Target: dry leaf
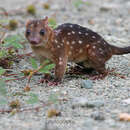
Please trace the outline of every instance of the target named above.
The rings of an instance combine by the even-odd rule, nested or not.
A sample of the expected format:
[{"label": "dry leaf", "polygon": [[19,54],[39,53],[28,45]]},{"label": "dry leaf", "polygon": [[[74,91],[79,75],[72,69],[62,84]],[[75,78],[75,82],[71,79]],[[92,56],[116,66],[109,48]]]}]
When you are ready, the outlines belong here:
[{"label": "dry leaf", "polygon": [[30,86],[28,85],[24,88],[24,92],[26,92],[30,91]]},{"label": "dry leaf", "polygon": [[126,113],[120,113],[119,116],[120,121],[130,121],[130,114]]},{"label": "dry leaf", "polygon": [[18,99],[17,99],[14,101],[10,102],[9,106],[14,109],[15,108],[19,108],[20,107],[20,103]]},{"label": "dry leaf", "polygon": [[50,109],[49,111],[48,109],[47,116],[50,118],[54,116],[59,116],[61,113],[58,111],[54,109]]}]

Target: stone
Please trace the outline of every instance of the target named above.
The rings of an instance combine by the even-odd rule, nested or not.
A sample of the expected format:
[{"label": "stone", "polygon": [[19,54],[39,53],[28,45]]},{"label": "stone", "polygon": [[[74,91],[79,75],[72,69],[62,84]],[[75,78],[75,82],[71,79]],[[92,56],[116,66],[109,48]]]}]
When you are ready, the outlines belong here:
[{"label": "stone", "polygon": [[91,117],[95,120],[104,120],[105,118],[103,113],[101,112],[95,112],[91,114]]},{"label": "stone", "polygon": [[96,101],[91,101],[87,102],[87,107],[93,108],[94,107],[99,107],[104,106],[104,101],[100,100],[94,100]]},{"label": "stone", "polygon": [[89,80],[82,80],[81,83],[81,88],[83,88],[92,89],[93,87],[93,81],[88,79]]}]

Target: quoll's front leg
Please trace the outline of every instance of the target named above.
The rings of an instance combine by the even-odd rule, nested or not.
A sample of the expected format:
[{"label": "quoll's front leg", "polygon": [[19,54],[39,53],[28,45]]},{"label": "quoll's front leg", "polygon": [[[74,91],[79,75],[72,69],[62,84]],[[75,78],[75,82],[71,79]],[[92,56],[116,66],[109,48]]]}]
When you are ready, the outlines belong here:
[{"label": "quoll's front leg", "polygon": [[60,84],[64,75],[64,74],[66,70],[67,60],[67,58],[63,57],[65,58],[62,57],[58,57],[60,58],[56,61],[55,72],[55,77],[54,81],[48,83],[49,86],[55,85],[53,86]]},{"label": "quoll's front leg", "polygon": [[[40,83],[46,83],[50,82],[52,78],[50,74],[45,73],[44,76],[40,81]],[[40,64],[43,64],[47,59],[44,57],[40,57]],[[50,63],[52,63],[51,61]]]},{"label": "quoll's front leg", "polygon": [[66,70],[67,62],[67,57],[65,57],[61,56],[61,58],[60,56],[56,63],[55,70],[55,82],[59,82],[63,80],[62,79]]}]

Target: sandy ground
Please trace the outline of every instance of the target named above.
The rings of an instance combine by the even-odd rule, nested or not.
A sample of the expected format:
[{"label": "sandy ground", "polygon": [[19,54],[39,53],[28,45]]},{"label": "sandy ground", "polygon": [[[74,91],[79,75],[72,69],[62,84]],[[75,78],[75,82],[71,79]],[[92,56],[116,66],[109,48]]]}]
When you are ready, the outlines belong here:
[{"label": "sandy ground", "polygon": [[[93,86],[89,89],[85,88],[81,88],[82,78],[69,78],[65,75],[63,82],[61,85],[49,87],[45,84],[41,84],[37,85],[37,81],[42,77],[38,75],[34,76],[30,84],[31,88],[31,92],[37,95],[40,101],[47,102],[51,94],[57,94],[60,99],[66,98],[67,101],[62,102],[41,108],[39,111],[32,110],[25,112],[19,112],[12,116],[8,113],[0,114],[0,130],[42,130],[84,130],[130,130],[130,123],[128,122],[119,121],[119,114],[125,112],[130,114],[130,54],[126,55],[120,56],[115,56],[107,63],[107,67],[112,68],[116,68],[116,72],[121,74],[125,76],[125,79],[119,78],[118,76],[108,75],[105,79],[92,81]],[[85,26],[97,32],[107,40],[111,44],[118,46],[128,46],[130,43],[130,0],[89,0],[87,5],[82,5],[78,8],[75,8],[72,1],[66,0],[50,0],[51,8],[48,10],[42,9],[42,3],[45,1],[39,0],[38,2],[34,2],[37,8],[37,13],[36,18],[42,18],[45,16],[53,17],[51,16],[56,15],[56,20],[58,24],[66,22],[75,23]],[[15,9],[24,9],[28,5],[35,1],[33,0],[26,1],[24,0],[0,0],[0,7],[3,7],[10,12]],[[23,14],[12,15],[7,18],[4,16],[0,16],[1,19],[9,19],[14,18],[19,20],[20,24],[18,29],[14,32],[9,33],[19,33],[24,32],[25,28],[24,26],[26,21],[34,16],[27,15],[23,10]],[[7,84],[8,92],[11,93],[22,92],[26,84],[27,80],[25,80],[10,82]],[[38,106],[42,103],[41,102],[31,105],[29,105],[25,102],[28,96],[19,95],[17,96],[9,97],[9,102],[17,98],[21,103],[21,107],[26,108],[30,108]],[[24,69],[31,68],[27,58],[26,57],[19,62],[13,65],[13,71],[18,72]],[[50,118],[47,117],[47,111],[52,108],[56,109],[61,112],[61,116]],[[0,106],[0,107],[5,109],[9,106]],[[31,51],[28,48],[27,51]]]}]

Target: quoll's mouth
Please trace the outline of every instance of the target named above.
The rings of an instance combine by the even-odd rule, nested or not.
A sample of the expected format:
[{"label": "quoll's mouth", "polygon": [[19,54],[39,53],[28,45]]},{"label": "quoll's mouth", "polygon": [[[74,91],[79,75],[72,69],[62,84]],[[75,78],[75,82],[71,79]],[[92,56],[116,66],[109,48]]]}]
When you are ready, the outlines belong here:
[{"label": "quoll's mouth", "polygon": [[35,39],[31,39],[30,41],[29,39],[30,44],[35,45],[39,45],[40,44],[40,40]]},{"label": "quoll's mouth", "polygon": [[34,45],[40,44],[37,42],[33,41],[29,42]]}]

